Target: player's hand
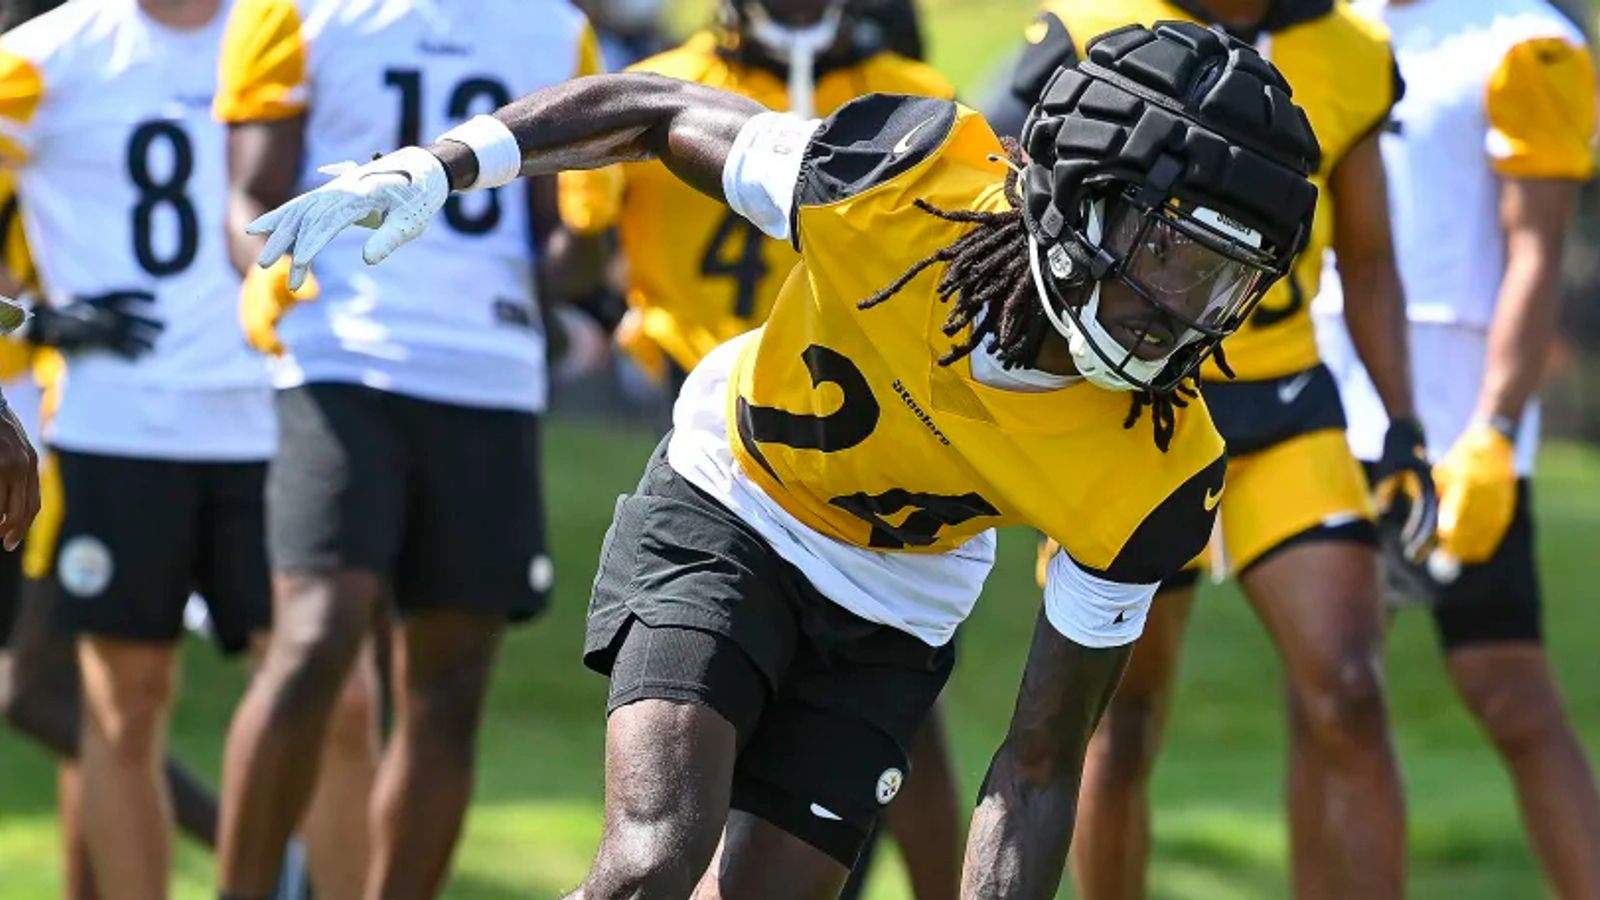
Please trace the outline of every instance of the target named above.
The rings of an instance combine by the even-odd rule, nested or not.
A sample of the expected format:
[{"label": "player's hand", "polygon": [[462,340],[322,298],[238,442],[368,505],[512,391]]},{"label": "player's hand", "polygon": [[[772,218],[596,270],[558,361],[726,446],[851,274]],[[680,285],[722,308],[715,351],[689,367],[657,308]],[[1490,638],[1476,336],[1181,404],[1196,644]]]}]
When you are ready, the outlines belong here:
[{"label": "player's hand", "polygon": [[1440,520],[1440,551],[1465,565],[1482,562],[1493,554],[1503,539],[1513,517],[1516,501],[1515,451],[1511,441],[1488,423],[1477,423],[1468,428],[1434,468],[1433,475],[1441,497]]},{"label": "player's hand", "polygon": [[298,291],[304,282],[313,258],[338,234],[354,224],[377,230],[364,244],[363,257],[368,265],[380,262],[400,246],[421,235],[431,217],[443,206],[449,194],[448,177],[439,159],[421,147],[406,147],[362,165],[346,162],[323,167],[318,171],[335,176],[329,183],[293,199],[257,219],[247,227],[248,234],[269,236],[257,262],[268,268],[287,253],[292,257],[288,288]]},{"label": "player's hand", "polygon": [[140,290],[117,290],[98,295],[77,298],[59,306],[40,305],[36,307],[24,333],[26,338],[36,344],[55,347],[68,352],[99,349],[109,351],[127,359],[135,359],[151,350],[164,327],[163,323],[148,314],[156,298],[151,292]]},{"label": "player's hand", "polygon": [[1386,435],[1382,454],[1374,468],[1374,492],[1379,510],[1381,526],[1396,535],[1403,558],[1413,563],[1421,563],[1434,548],[1439,515],[1439,499],[1426,451],[1426,441],[1420,426],[1415,420],[1403,419],[1392,422]]},{"label": "player's hand", "polygon": [[37,453],[31,444],[22,425],[10,408],[6,406],[0,416],[0,540],[7,551],[16,550],[25,538],[40,507],[40,494]]},{"label": "player's hand", "polygon": [[289,259],[280,259],[278,263],[267,269],[253,267],[246,273],[241,289],[239,312],[240,322],[248,344],[260,352],[271,355],[280,355],[285,351],[278,338],[277,327],[284,314],[295,305],[315,299],[320,291],[314,276],[308,273],[307,280],[298,291],[289,289]]}]

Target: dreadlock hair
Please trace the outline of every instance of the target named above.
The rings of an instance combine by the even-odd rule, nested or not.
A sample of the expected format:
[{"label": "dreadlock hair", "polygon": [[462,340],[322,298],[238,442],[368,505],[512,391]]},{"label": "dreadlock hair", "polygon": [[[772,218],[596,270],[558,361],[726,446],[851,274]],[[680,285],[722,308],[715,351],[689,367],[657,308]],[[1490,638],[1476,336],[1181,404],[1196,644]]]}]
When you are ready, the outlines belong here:
[{"label": "dreadlock hair", "polygon": [[[971,354],[986,339],[999,362],[1007,369],[1033,366],[1047,337],[1055,332],[1036,300],[1026,248],[1028,235],[1021,210],[1024,203],[1018,190],[1019,175],[1024,164],[1022,149],[1017,141],[1005,137],[1001,142],[1010,168],[1003,190],[1012,208],[996,212],[940,209],[920,198],[913,201],[918,209],[943,220],[976,226],[948,245],[917,262],[883,288],[856,304],[863,311],[889,300],[926,269],[941,263],[948,264],[935,289],[940,301],[951,304],[942,332],[954,339],[967,327],[972,330],[938,359],[939,365],[948,366]],[[1186,407],[1199,392],[1197,373],[1169,392],[1134,390],[1123,428],[1133,428],[1147,406],[1151,411],[1154,442],[1163,453],[1168,450],[1176,427],[1176,409]],[[1175,353],[1172,364],[1184,365],[1198,348],[1193,344]],[[1218,345],[1214,356],[1226,377],[1234,377]]]}]

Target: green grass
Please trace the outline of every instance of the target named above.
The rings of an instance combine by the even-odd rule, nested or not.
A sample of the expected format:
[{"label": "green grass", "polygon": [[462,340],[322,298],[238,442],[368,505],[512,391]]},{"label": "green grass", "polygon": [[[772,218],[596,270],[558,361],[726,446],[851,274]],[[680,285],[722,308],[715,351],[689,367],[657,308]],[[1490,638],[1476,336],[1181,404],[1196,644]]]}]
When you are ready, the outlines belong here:
[{"label": "green grass", "polygon": [[[603,682],[578,664],[586,591],[614,495],[631,487],[651,443],[643,433],[561,423],[550,428],[548,466],[560,589],[552,615],[508,639],[484,729],[479,784],[448,897],[469,900],[552,897],[581,877],[597,838],[600,819]],[[1191,900],[1285,897],[1285,837],[1280,807],[1283,745],[1277,663],[1259,627],[1231,587],[1207,592],[1195,613],[1170,740],[1156,780],[1155,896]],[[1506,778],[1448,689],[1430,628],[1421,615],[1406,615],[1395,626],[1388,654],[1390,682],[1411,802],[1411,895],[1458,900],[1537,896],[1542,888],[1523,841]],[[1561,445],[1546,452],[1541,479],[1541,552],[1549,595],[1550,644],[1588,746],[1600,740],[1600,666],[1583,642],[1600,629],[1600,609],[1590,602],[1593,547],[1600,546],[1600,453]],[[1000,562],[966,634],[962,660],[948,692],[960,777],[970,795],[1005,724],[1037,600],[1030,581],[1032,550],[1027,534],[1011,533],[1002,541]],[[43,754],[8,732],[0,737],[0,900],[54,897],[57,883],[51,764]],[[242,673],[198,642],[186,648],[187,689],[174,726],[175,750],[214,781],[228,711],[240,689]],[[188,846],[181,854],[177,896],[189,900],[209,897],[210,859]],[[874,883],[873,900],[895,900],[908,896],[896,864],[882,867]]]},{"label": "green grass", "polygon": [[[447,896],[464,900],[551,897],[575,883],[585,870],[600,828],[603,683],[578,663],[587,588],[615,494],[631,488],[652,442],[643,433],[560,423],[549,428],[548,480],[559,586],[551,615],[509,637],[483,729],[477,793]],[[1156,778],[1155,896],[1167,900],[1246,900],[1287,896],[1280,794],[1283,749],[1278,666],[1260,628],[1231,587],[1207,592],[1195,615],[1168,747]],[[1428,623],[1418,614],[1398,621],[1388,649],[1389,680],[1410,797],[1411,897],[1461,900],[1537,897],[1541,891],[1503,772],[1450,693]],[[1600,743],[1600,661],[1588,654],[1587,637],[1600,632],[1600,609],[1591,602],[1594,547],[1600,546],[1600,452],[1555,446],[1542,459],[1540,532],[1553,656],[1588,747]],[[1002,540],[1000,562],[965,636],[962,661],[947,694],[960,777],[970,796],[1004,727],[1037,603],[1029,536],[1011,533]],[[0,732],[0,900],[42,900],[59,894],[52,768],[47,756],[9,732]],[[933,61],[971,98],[1035,7],[1029,0],[926,0]],[[243,673],[198,642],[186,648],[187,688],[174,722],[173,749],[214,782],[228,714],[241,689]],[[186,845],[180,851],[176,897],[189,900],[212,897],[210,856]],[[901,900],[909,895],[892,855],[873,880],[872,900]]]}]

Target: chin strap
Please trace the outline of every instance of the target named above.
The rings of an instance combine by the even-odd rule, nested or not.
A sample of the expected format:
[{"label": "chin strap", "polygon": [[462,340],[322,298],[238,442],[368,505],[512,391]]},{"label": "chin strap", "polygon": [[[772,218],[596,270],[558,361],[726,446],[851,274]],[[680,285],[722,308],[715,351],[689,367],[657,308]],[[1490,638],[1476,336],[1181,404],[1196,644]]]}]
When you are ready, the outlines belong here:
[{"label": "chin strap", "polygon": [[803,118],[815,117],[815,64],[818,57],[835,43],[842,17],[841,4],[831,5],[819,21],[803,28],[785,26],[775,21],[760,4],[750,3],[745,6],[750,37],[761,44],[774,58],[785,63],[788,68],[789,111]]}]

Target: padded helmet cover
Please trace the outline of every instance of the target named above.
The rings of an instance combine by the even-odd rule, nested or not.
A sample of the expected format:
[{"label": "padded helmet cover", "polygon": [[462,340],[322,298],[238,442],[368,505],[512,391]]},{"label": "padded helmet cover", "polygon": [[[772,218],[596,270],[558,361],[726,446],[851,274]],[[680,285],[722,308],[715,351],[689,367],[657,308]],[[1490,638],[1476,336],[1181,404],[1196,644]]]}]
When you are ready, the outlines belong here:
[{"label": "padded helmet cover", "polygon": [[1277,69],[1252,48],[1221,31],[1183,22],[1159,22],[1152,28],[1134,25],[1108,32],[1089,44],[1086,60],[1055,73],[1025,124],[1021,140],[1030,160],[1024,172],[1024,216],[1030,231],[1041,243],[1077,244],[1088,203],[1131,188],[1161,202],[1171,200],[1210,207],[1263,233],[1281,275],[1308,238],[1318,193],[1307,177],[1319,167],[1320,149],[1304,112],[1292,102],[1290,87]]}]

